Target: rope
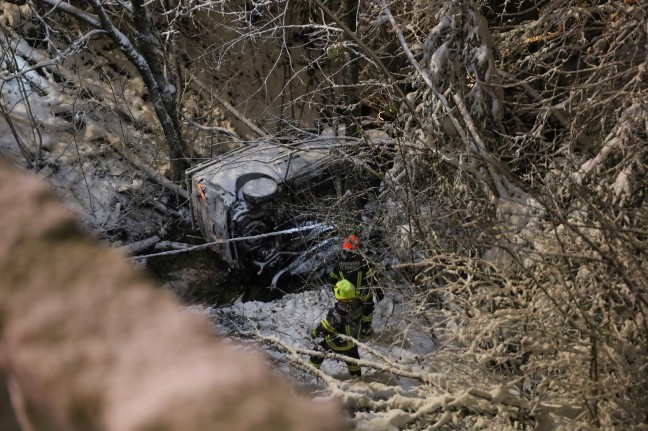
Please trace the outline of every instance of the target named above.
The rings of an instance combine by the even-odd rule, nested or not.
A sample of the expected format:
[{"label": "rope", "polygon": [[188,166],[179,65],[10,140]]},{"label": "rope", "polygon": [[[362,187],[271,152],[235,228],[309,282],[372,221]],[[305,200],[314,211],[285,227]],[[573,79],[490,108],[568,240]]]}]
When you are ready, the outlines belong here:
[{"label": "rope", "polygon": [[223,239],[186,248],[181,250],[175,250],[151,254],[131,257],[131,259],[138,260],[154,257],[161,256],[178,254],[208,248],[218,244],[251,240],[255,240],[264,238],[290,234],[303,231],[320,229],[324,232],[332,229],[332,226],[329,226],[319,223],[313,225],[298,227],[280,231],[257,235],[228,239]]}]

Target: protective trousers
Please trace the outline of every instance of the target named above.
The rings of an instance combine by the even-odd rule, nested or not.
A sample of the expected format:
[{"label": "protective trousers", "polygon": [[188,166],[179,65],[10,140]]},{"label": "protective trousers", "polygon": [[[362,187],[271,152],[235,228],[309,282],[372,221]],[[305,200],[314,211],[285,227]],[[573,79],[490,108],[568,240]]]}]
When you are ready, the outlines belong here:
[{"label": "protective trousers", "polygon": [[[360,358],[359,354],[358,347],[354,345],[354,346],[348,349],[342,350],[338,350],[331,347],[325,340],[316,345],[315,350],[322,350],[326,352],[330,352],[330,351],[353,358],[359,360]],[[355,365],[348,362],[346,362],[347,369],[351,376],[357,377],[361,376],[361,368],[359,365]],[[312,356],[309,360],[309,362],[318,369],[320,368],[322,363],[324,362],[324,358],[315,356]]]}]

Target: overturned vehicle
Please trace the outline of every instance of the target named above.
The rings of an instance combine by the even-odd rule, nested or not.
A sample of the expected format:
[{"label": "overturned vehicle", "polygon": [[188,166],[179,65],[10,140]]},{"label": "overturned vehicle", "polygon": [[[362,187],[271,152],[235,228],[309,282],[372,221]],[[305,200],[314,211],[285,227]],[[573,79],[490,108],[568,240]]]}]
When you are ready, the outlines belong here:
[{"label": "overturned vehicle", "polygon": [[363,170],[344,155],[343,150],[347,144],[344,139],[332,138],[285,144],[269,141],[256,142],[202,163],[188,170],[186,175],[190,192],[192,213],[205,239],[214,243],[213,249],[230,265],[268,275],[277,272],[306,252],[322,246],[335,230],[333,219],[341,204],[340,197],[364,183]]}]

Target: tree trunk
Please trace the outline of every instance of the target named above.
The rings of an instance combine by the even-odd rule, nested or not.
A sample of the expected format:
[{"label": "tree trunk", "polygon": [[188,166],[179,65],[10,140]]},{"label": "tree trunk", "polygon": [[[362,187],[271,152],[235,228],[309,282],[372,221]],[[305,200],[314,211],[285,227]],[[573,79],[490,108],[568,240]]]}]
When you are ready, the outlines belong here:
[{"label": "tree trunk", "polygon": [[169,148],[169,154],[173,178],[180,181],[183,177],[184,172],[189,166],[186,159],[187,155],[187,149],[181,136],[177,112],[176,93],[176,86],[166,77],[162,59],[155,50],[155,42],[151,32],[151,18],[141,0],[132,0],[133,10],[133,19],[138,32],[135,37],[137,47],[146,61],[153,79],[157,85],[164,112],[159,114],[156,106],[156,113],[163,127]]},{"label": "tree trunk", "polygon": [[[351,36],[345,33],[345,41],[347,45],[344,57],[344,89],[346,109],[344,120],[346,128],[346,136],[359,137],[360,121],[360,99],[358,94],[359,68],[359,57],[356,51],[352,46],[353,40]],[[358,0],[343,0],[342,5],[342,19],[345,24],[351,31],[355,33],[357,29]]]},{"label": "tree trunk", "polygon": [[149,92],[154,110],[162,128],[168,146],[172,178],[176,181],[180,181],[189,165],[186,159],[186,149],[181,137],[177,117],[175,98],[175,87],[164,76],[162,59],[157,54],[154,49],[154,42],[150,32],[150,18],[144,9],[142,2],[133,1],[133,15],[135,26],[138,30],[137,41],[141,52],[131,43],[130,39],[114,26],[99,0],[90,0],[89,2],[97,14],[103,28],[131,62],[138,70]]}]

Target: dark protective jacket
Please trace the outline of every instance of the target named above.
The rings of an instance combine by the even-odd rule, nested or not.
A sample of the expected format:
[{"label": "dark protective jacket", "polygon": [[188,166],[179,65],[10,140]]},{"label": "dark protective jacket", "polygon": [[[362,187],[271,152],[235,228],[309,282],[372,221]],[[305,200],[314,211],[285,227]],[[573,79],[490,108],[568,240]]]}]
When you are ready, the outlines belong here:
[{"label": "dark protective jacket", "polygon": [[336,301],[334,307],[329,310],[326,316],[311,333],[314,338],[323,337],[327,344],[335,351],[341,352],[351,349],[356,345],[351,341],[343,340],[336,335],[343,334],[351,337],[358,338],[360,333],[361,321],[363,314],[363,303],[355,298],[353,301],[348,302]]},{"label": "dark protective jacket", "polygon": [[365,306],[365,314],[366,320],[371,321],[371,315],[373,315],[374,305],[373,293],[376,292],[379,302],[384,296],[384,291],[380,288],[371,285],[375,273],[363,256],[358,253],[343,253],[339,260],[330,273],[330,277],[336,282],[343,279],[350,281],[354,284],[357,290],[357,297],[362,301]]},{"label": "dark protective jacket", "polygon": [[369,288],[369,281],[373,274],[373,270],[369,266],[363,256],[357,253],[351,253],[349,254],[343,254],[330,273],[330,277],[336,281],[336,282],[345,279],[351,282],[355,285],[358,297],[365,303],[373,298],[372,292]]}]

